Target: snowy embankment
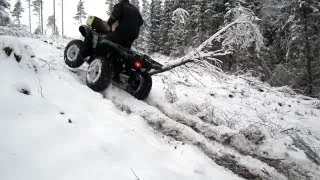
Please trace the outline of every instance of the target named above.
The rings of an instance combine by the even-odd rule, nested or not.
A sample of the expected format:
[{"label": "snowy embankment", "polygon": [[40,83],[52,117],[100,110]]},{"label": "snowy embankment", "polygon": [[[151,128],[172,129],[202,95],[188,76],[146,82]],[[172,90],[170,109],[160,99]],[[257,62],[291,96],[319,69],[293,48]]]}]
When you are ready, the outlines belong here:
[{"label": "snowy embankment", "polygon": [[[84,79],[85,71],[81,69],[70,70],[63,63],[63,47],[67,41],[49,40],[45,43],[39,40],[26,38],[16,39],[0,37],[0,49],[8,46],[13,47],[22,58],[19,64],[13,54],[8,58],[4,51],[0,50],[0,94],[0,161],[0,179],[21,179],[26,176],[32,179],[135,179],[135,174],[141,179],[237,179],[241,177],[248,179],[319,179],[320,115],[320,101],[295,94],[289,88],[273,88],[245,76],[238,77],[217,73],[213,75],[208,73],[205,68],[195,65],[188,68],[184,67],[153,76],[153,87],[149,98],[144,101],[138,101],[124,91],[112,86],[101,94],[91,91],[85,84]],[[155,59],[165,62],[166,58],[155,56]],[[21,40],[26,46],[20,43],[13,43]],[[30,58],[34,54],[36,58]]]},{"label": "snowy embankment", "polygon": [[176,140],[196,146],[216,163],[247,179],[319,179],[319,149],[320,145],[319,138],[319,118],[320,114],[319,107],[319,101],[295,94],[287,88],[272,88],[246,77],[237,77],[222,75],[217,79],[205,73],[203,69],[193,65],[192,70],[183,68],[154,77],[153,89],[148,99],[144,102],[138,101],[116,88],[106,91],[105,96],[113,101],[118,108],[127,112],[140,114],[155,130]]},{"label": "snowy embankment", "polygon": [[[109,100],[104,99],[102,95],[92,91],[67,69],[63,62],[62,51],[51,45],[38,40],[26,38],[19,39],[7,37],[0,37],[0,131],[0,180],[33,179],[118,179],[142,179],[213,179],[240,179],[229,171],[217,165],[196,148],[187,144],[175,149],[175,144],[167,138],[162,138],[153,132],[139,114],[127,114],[122,112]],[[13,49],[9,57],[2,49],[6,47]],[[23,57],[19,64],[14,55]]]},{"label": "snowy embankment", "polygon": [[20,26],[12,24],[11,24],[7,26],[0,26],[0,36],[8,35],[12,36],[21,37],[30,37],[34,36],[26,29],[29,27],[25,26]]}]

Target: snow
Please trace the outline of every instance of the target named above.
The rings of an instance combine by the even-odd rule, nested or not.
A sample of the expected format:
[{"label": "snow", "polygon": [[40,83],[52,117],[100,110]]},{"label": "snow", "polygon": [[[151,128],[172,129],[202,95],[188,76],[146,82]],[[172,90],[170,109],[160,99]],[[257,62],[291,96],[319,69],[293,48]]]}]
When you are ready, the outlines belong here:
[{"label": "snow", "polygon": [[2,25],[9,22],[10,21],[10,17],[7,9],[10,8],[10,3],[5,0],[0,0],[0,25]]},{"label": "snow", "polygon": [[32,37],[32,34],[27,30],[27,26],[20,26],[12,24],[5,26],[0,26],[0,35],[5,35],[21,37]]},{"label": "snow", "polygon": [[[104,99],[101,94],[93,92],[66,68],[62,59],[62,51],[55,46],[35,39],[23,38],[0,37],[0,49],[7,46],[13,47],[15,53],[19,53],[24,57],[19,64],[12,54],[9,58],[4,52],[0,50],[0,81],[1,85],[0,96],[0,158],[1,162],[0,169],[0,176],[2,180],[17,179],[74,179],[136,179],[134,173],[141,179],[209,179],[240,179],[229,171],[217,165],[196,148],[191,145],[177,145],[157,134],[150,128],[139,114],[127,114],[120,111],[110,100]],[[20,93],[22,89],[27,90],[31,95]],[[28,57],[35,51],[35,58]],[[24,47],[31,46],[30,50]]]},{"label": "snow", "polygon": [[[310,152],[296,143],[295,138],[300,136],[318,155],[320,144],[320,101],[294,93],[289,87],[273,88],[248,76],[234,76],[220,73],[213,75],[205,68],[194,64],[191,68],[180,67],[174,70],[153,76],[153,88],[148,98],[144,101],[139,101],[127,93],[112,85],[102,94],[94,92],[87,87],[84,81],[86,66],[71,71],[63,62],[63,52],[65,44],[70,40],[54,37],[47,39],[41,37],[37,39],[0,36],[0,160],[0,179],[58,179],[137,179],[136,175],[141,179],[194,179],[198,180],[251,178],[256,177],[264,179],[305,179],[309,176],[313,179],[320,179],[319,166],[309,158]],[[159,54],[152,57],[163,64],[175,62]],[[1,50],[6,47],[12,48],[13,52],[9,57]],[[19,64],[13,54],[21,55],[22,59]]]},{"label": "snow", "polygon": [[[239,150],[276,159],[284,159],[296,163],[300,166],[313,172],[311,176],[319,178],[319,166],[312,163],[306,156],[305,152],[297,147],[292,141],[292,136],[296,135],[303,136],[312,149],[319,154],[320,147],[319,136],[319,119],[320,113],[319,104],[319,100],[296,94],[287,87],[277,88],[273,88],[252,78],[244,76],[234,76],[222,75],[218,78],[207,73],[205,69],[197,66],[192,66],[192,72],[182,67],[172,71],[161,74],[154,78],[154,83],[157,88],[153,88],[148,102],[154,106],[164,108],[167,113],[171,113],[175,110],[182,114],[188,114],[183,116],[186,122],[193,118],[196,124],[201,126],[201,120],[220,128],[222,130],[217,130],[201,127],[199,131],[203,130],[202,135],[212,131],[218,133],[214,134],[216,141],[225,141],[221,139],[226,134],[232,134],[233,139],[230,146]],[[174,94],[176,100],[172,103],[165,96],[167,89],[163,79],[172,84],[176,88],[169,94]],[[259,133],[251,140],[245,137],[252,131]],[[189,114],[194,116],[188,118]]]},{"label": "snow", "polygon": [[180,23],[185,24],[187,21],[190,15],[185,9],[182,8],[178,8],[172,12],[172,21],[174,22],[176,21]]}]

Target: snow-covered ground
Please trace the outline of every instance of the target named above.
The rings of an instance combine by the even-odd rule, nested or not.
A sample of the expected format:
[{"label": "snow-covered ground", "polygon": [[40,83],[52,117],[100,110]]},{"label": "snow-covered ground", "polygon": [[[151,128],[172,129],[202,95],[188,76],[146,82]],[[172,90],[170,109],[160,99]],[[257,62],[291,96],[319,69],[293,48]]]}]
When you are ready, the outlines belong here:
[{"label": "snow-covered ground", "polygon": [[[84,69],[71,70],[63,63],[63,48],[68,40],[47,39],[16,38],[1,36],[0,42],[0,179],[131,179],[188,179],[192,180],[233,179],[320,179],[319,167],[320,127],[320,101],[295,94],[288,88],[273,88],[246,76],[237,77],[218,73],[214,76],[207,73],[201,66],[183,67],[153,77],[153,88],[148,99],[139,101],[117,87],[111,86],[102,94],[94,92],[88,88],[83,80]],[[155,59],[164,63],[169,59],[155,55]],[[13,50],[9,58],[3,48],[9,47]],[[16,57],[22,57],[19,64]]]},{"label": "snow-covered ground", "polygon": [[[196,148],[186,144],[175,149],[175,145],[168,140],[157,135],[153,131],[138,114],[127,114],[122,112],[109,100],[104,99],[102,95],[94,92],[79,81],[66,67],[63,62],[62,51],[49,44],[33,39],[24,38],[20,40],[26,45],[17,43],[17,39],[4,37],[0,37],[0,48],[11,47],[24,57],[18,64],[12,53],[8,59],[4,51],[0,50],[0,80],[1,84],[0,97],[0,179],[4,180],[33,179],[136,179],[134,172],[140,179],[211,179],[215,177],[219,179],[239,179],[236,175],[218,166]],[[27,58],[32,54],[26,46],[31,47],[37,58],[31,59]]]},{"label": "snow-covered ground", "polygon": [[0,26],[0,36],[7,35],[19,37],[31,37],[33,36],[28,30],[27,31],[28,27],[23,25],[21,26],[16,25],[12,24],[10,24],[6,26]]}]

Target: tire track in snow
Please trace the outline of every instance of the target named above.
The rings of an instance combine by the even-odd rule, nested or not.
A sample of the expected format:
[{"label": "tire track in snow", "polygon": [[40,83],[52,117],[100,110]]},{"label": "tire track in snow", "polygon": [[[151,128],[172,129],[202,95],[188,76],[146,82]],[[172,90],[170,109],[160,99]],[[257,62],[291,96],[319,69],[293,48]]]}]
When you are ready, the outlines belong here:
[{"label": "tire track in snow", "polygon": [[[185,142],[193,145],[198,148],[217,164],[226,168],[246,179],[286,179],[286,177],[290,179],[310,179],[310,177],[305,176],[306,172],[300,172],[299,168],[289,169],[293,168],[290,164],[274,159],[262,157],[256,154],[245,152],[235,146],[230,145],[231,138],[236,132],[223,130],[221,134],[221,127],[214,126],[206,122],[195,116],[180,112],[150,99],[145,102],[139,101],[124,91],[116,87],[112,87],[103,95],[112,101],[120,110],[140,115],[154,130],[175,140]],[[86,72],[84,69],[71,69],[70,71],[75,74],[84,85],[86,84],[85,80]],[[260,164],[260,169],[255,165]],[[224,149],[229,149],[225,153],[223,149]],[[183,131],[188,128],[188,131],[184,132]],[[247,167],[249,163],[251,166]]]},{"label": "tire track in snow", "polygon": [[[199,149],[217,164],[226,168],[243,178],[248,179],[286,179],[286,177],[280,173],[279,173],[272,167],[261,161],[250,156],[242,155],[237,151],[211,139],[210,138],[210,133],[206,134],[202,134],[201,132],[190,127],[169,117],[163,113],[157,108],[142,101],[137,100],[127,93],[117,88],[109,88],[105,94],[105,97],[111,100],[120,110],[136,114],[141,116],[154,130],[175,140],[191,144]],[[197,126],[195,123],[193,127]]]},{"label": "tire track in snow", "polygon": [[237,139],[239,134],[239,132],[232,131],[231,129],[227,129],[212,125],[202,120],[198,117],[194,115],[187,114],[186,112],[182,112],[174,109],[171,104],[164,102],[159,104],[159,101],[155,101],[151,99],[147,99],[147,103],[152,106],[155,107],[168,117],[174,120],[191,128],[196,132],[201,134],[210,140],[216,141],[219,143],[236,151],[240,154],[246,156],[250,156],[261,161],[274,168],[280,173],[281,173],[290,179],[312,179],[308,173],[311,173],[298,165],[293,165],[291,161],[275,159],[262,156],[257,152],[251,151],[246,151],[237,146],[238,145],[231,142],[236,141],[245,140],[243,139]]}]

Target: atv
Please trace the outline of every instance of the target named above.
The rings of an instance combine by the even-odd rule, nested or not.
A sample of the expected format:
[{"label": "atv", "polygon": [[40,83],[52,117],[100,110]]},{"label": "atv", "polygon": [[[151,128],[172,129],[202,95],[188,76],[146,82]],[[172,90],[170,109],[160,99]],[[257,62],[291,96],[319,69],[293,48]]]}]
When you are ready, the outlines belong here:
[{"label": "atv", "polygon": [[145,99],[150,93],[152,85],[152,79],[149,73],[152,69],[158,70],[162,68],[162,65],[150,58],[149,56],[135,52],[129,49],[123,47],[104,38],[107,33],[111,33],[104,26],[103,21],[97,17],[93,16],[89,16],[86,24],[79,27],[80,32],[84,38],[84,40],[71,40],[66,47],[64,53],[64,62],[71,68],[77,68],[81,66],[85,63],[89,64],[86,74],[86,82],[89,87],[96,92],[100,92],[106,89],[110,83],[114,84],[124,90],[128,92],[136,98],[140,100]]}]

